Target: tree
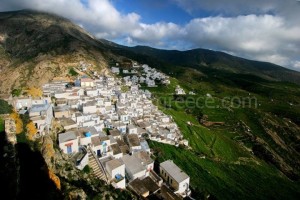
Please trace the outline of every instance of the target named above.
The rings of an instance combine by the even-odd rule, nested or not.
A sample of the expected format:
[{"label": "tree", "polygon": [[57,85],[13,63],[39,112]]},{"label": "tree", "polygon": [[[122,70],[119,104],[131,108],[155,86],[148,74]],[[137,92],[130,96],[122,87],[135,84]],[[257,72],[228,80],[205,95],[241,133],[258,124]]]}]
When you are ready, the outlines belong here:
[{"label": "tree", "polygon": [[69,74],[72,76],[78,76],[78,74],[74,69],[72,66],[69,70]]},{"label": "tree", "polygon": [[0,114],[8,114],[12,112],[12,106],[7,103],[7,102],[2,99],[0,99]]},{"label": "tree", "polygon": [[16,134],[19,134],[23,132],[23,124],[22,120],[19,115],[18,113],[14,112],[10,114],[10,118],[11,118],[15,121],[16,127]]},{"label": "tree", "polygon": [[17,97],[21,95],[22,91],[22,89],[13,89],[11,93],[13,97]]},{"label": "tree", "polygon": [[34,137],[38,131],[37,131],[36,127],[32,121],[30,121],[27,125],[26,127],[27,131],[27,136],[29,140],[33,140]]}]

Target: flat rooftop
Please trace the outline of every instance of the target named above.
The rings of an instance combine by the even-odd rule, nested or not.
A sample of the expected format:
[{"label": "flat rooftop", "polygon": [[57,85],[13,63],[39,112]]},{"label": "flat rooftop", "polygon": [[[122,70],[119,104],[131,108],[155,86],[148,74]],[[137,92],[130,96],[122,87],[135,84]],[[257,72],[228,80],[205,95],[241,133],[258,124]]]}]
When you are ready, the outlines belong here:
[{"label": "flat rooftop", "polygon": [[62,126],[68,126],[76,124],[76,122],[70,118],[60,118],[59,120]]},{"label": "flat rooftop", "polygon": [[59,143],[63,143],[71,140],[77,139],[76,133],[73,131],[67,131],[69,132],[59,134],[58,136],[59,140]]},{"label": "flat rooftop", "polygon": [[117,129],[112,129],[114,130],[109,130],[110,135],[114,136],[115,137],[122,135],[121,134],[121,132]]},{"label": "flat rooftop", "polygon": [[50,104],[36,104],[38,105],[33,105],[30,110],[30,112],[36,112],[47,111],[50,106]]},{"label": "flat rooftop", "polygon": [[134,156],[126,155],[125,155],[121,158],[125,165],[127,170],[131,172],[131,174],[135,174],[144,170],[146,170],[146,169],[141,163],[139,159]]},{"label": "flat rooftop", "polygon": [[79,128],[77,132],[78,136],[82,137],[86,137],[86,133],[90,133],[92,135],[99,135],[99,134],[95,128],[93,127],[81,127],[83,128]]},{"label": "flat rooftop", "polygon": [[138,146],[140,146],[140,142],[139,138],[137,134],[130,134],[127,136],[129,145],[133,147]]},{"label": "flat rooftop", "polygon": [[148,189],[150,193],[153,193],[159,190],[160,188],[149,176],[147,177],[142,180],[142,184],[143,184],[146,189],[147,187],[147,191]]},{"label": "flat rooftop", "polygon": [[118,159],[114,159],[112,160],[111,160],[107,162],[106,163],[106,167],[109,167],[111,169],[115,169],[125,164],[121,161],[123,160]]},{"label": "flat rooftop", "polygon": [[155,161],[153,161],[148,153],[144,151],[141,151],[134,153],[134,157],[135,156],[140,159],[143,163],[147,165],[152,163]]},{"label": "flat rooftop", "polygon": [[100,146],[102,142],[100,140],[99,136],[94,136],[96,137],[92,137],[91,140],[92,144],[95,146]]},{"label": "flat rooftop", "polygon": [[122,153],[122,152],[118,144],[113,144],[112,146],[111,144],[111,148],[112,150],[114,155]]},{"label": "flat rooftop", "polygon": [[132,190],[139,195],[142,196],[146,195],[147,197],[149,194],[149,190],[142,184],[142,180],[141,180],[137,178],[137,179],[132,180],[134,181],[129,182],[129,185]]},{"label": "flat rooftop", "polygon": [[54,107],[54,112],[58,112],[69,111],[69,106],[67,105],[63,105],[65,106],[58,106]]},{"label": "flat rooftop", "polygon": [[187,179],[188,178],[190,177],[184,172],[175,164],[174,163],[173,161],[169,160],[168,160],[162,163],[160,163],[160,167],[162,167],[173,179],[179,183]]}]

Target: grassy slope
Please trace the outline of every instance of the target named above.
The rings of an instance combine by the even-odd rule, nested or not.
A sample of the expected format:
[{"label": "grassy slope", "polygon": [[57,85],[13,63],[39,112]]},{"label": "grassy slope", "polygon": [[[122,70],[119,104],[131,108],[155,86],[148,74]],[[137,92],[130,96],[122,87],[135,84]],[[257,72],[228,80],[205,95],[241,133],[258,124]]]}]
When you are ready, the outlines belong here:
[{"label": "grassy slope", "polygon": [[[170,86],[161,86],[157,88],[147,88],[153,93],[156,98],[155,102],[166,114],[170,114],[179,126],[185,138],[188,139],[192,150],[182,149],[167,145],[151,142],[150,144],[155,150],[159,161],[168,159],[172,159],[185,171],[191,176],[191,186],[195,197],[201,198],[203,194],[208,193],[220,199],[232,199],[233,197],[239,199],[280,199],[284,198],[289,199],[295,199],[299,196],[300,186],[299,182],[292,182],[273,166],[257,158],[249,151],[249,146],[251,149],[252,143],[247,144],[247,142],[241,143],[234,139],[244,137],[240,130],[234,130],[235,124],[241,120],[247,124],[256,135],[262,138],[272,147],[276,144],[266,134],[259,124],[258,117],[266,112],[276,112],[285,115],[297,123],[299,110],[298,106],[290,109],[289,105],[282,105],[284,98],[288,96],[294,103],[299,103],[299,87],[292,84],[286,83],[263,82],[262,80],[255,80],[257,83],[254,88],[250,85],[254,83],[245,83],[250,77],[233,77],[229,79],[214,76],[206,77],[187,70],[176,79],[172,78]],[[182,103],[173,101],[172,93],[178,83],[188,91],[192,90],[197,92],[196,98],[211,93],[215,102],[212,105],[221,106],[221,98],[228,96],[235,96],[247,97],[250,93],[258,99],[259,108],[213,109],[204,107],[200,111],[209,116],[209,120],[214,121],[222,121],[226,122],[226,126],[208,128],[204,127],[197,122],[196,117],[186,112],[187,107]],[[188,126],[187,121],[192,122],[196,126]],[[271,97],[275,99],[272,106],[270,103]],[[204,101],[199,100],[199,105],[205,105]],[[201,159],[204,154],[206,159]],[[286,112],[287,109],[293,112]]]},{"label": "grassy slope", "polygon": [[241,161],[237,162],[217,161],[208,158],[202,159],[194,153],[188,150],[177,148],[173,146],[150,141],[150,145],[158,154],[158,161],[160,161],[171,159],[185,171],[191,178],[191,186],[193,191],[193,195],[196,199],[201,198],[203,194],[208,193],[219,199],[296,199],[300,195],[299,191],[300,187],[284,177],[275,169],[263,162],[256,163],[250,160]]}]

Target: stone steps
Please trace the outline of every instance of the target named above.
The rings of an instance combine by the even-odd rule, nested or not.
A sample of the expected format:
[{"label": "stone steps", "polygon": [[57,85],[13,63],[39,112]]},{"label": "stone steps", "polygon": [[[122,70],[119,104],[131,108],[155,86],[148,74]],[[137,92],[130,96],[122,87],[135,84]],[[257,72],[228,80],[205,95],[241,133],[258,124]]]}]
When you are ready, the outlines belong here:
[{"label": "stone steps", "polygon": [[101,167],[99,166],[98,165],[97,161],[96,161],[94,156],[92,155],[93,154],[89,152],[88,154],[89,158],[89,166],[93,169],[93,173],[94,173],[96,177],[104,181],[106,181],[105,175]]}]

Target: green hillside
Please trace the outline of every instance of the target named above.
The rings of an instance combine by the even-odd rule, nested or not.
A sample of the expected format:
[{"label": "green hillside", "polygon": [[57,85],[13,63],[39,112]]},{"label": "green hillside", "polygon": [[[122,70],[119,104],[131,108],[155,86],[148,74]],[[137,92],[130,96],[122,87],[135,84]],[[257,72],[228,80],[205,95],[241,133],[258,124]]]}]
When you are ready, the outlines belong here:
[{"label": "green hillside", "polygon": [[[189,142],[191,149],[185,149],[154,142],[149,142],[154,150],[156,159],[160,161],[171,159],[190,175],[193,194],[196,198],[202,198],[209,194],[219,199],[277,199],[295,199],[300,195],[299,168],[300,158],[299,153],[300,117],[300,89],[298,85],[289,83],[269,81],[253,75],[241,75],[217,70],[197,71],[186,68],[183,73],[175,73],[178,69],[174,67],[175,78],[172,78],[169,86],[160,85],[156,88],[146,88],[154,94],[155,102],[166,114],[170,114],[179,126],[184,136]],[[237,97],[241,99],[246,98],[257,98],[257,106],[245,104],[244,107],[235,101],[228,101],[225,108],[223,108],[223,99]],[[178,83],[187,91],[197,92],[195,96],[188,95],[179,100],[175,99],[173,94]],[[205,116],[209,122],[224,122],[224,125],[214,125],[207,127],[198,121]],[[209,106],[205,105],[207,93],[212,96]],[[196,107],[193,101],[198,102]]]}]

